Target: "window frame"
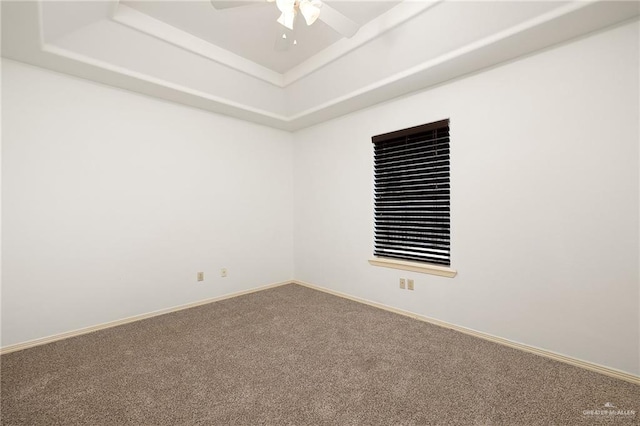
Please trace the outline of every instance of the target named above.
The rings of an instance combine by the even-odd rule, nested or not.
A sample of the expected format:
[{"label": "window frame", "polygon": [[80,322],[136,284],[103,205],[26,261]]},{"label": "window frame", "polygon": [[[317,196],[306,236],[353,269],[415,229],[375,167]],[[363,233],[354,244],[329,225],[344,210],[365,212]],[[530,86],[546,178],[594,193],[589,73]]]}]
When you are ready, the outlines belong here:
[{"label": "window frame", "polygon": [[[420,261],[396,258],[385,257],[381,257],[374,254],[373,258],[369,259],[369,263],[374,266],[410,271],[452,278],[457,275],[457,271],[450,267],[451,258],[449,253],[449,265],[442,265],[425,261]],[[373,147],[377,143],[381,143],[395,139],[406,137],[414,136],[418,134],[435,130],[450,126],[450,118],[429,123],[374,136],[371,138]],[[449,193],[449,224],[451,219],[450,202],[451,196]],[[449,226],[449,249],[451,246],[451,229]],[[448,177],[450,182],[451,172],[449,169]],[[376,180],[376,170],[374,169],[373,175]],[[374,212],[376,208],[375,197],[374,197]],[[374,230],[377,230],[375,223]]]}]

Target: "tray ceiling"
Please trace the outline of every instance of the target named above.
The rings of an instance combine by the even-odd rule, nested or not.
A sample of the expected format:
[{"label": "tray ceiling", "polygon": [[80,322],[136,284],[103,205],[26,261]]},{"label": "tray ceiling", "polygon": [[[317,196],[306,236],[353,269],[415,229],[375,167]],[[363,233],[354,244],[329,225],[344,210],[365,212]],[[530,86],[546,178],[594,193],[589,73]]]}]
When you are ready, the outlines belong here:
[{"label": "tray ceiling", "polygon": [[[294,28],[294,34],[298,43],[287,51],[274,51],[276,37],[281,35],[280,26],[276,21],[280,13],[274,3],[265,2],[263,4],[223,9],[215,9],[208,1],[124,1],[119,4],[135,9],[148,16],[236,54],[279,73],[283,73],[313,56],[344,37],[320,20],[308,27],[302,19],[298,19]],[[363,1],[353,2],[327,1],[326,3],[360,25],[366,24],[398,4],[400,1]]]},{"label": "tray ceiling", "polygon": [[308,28],[302,21],[296,22],[297,45],[287,52],[278,52],[273,49],[279,26],[275,21],[279,13],[273,3],[229,9],[215,9],[209,1],[100,1],[62,2],[48,1],[2,1],[2,56],[24,62],[176,102],[287,130],[295,130],[383,101],[434,85],[638,17],[640,4],[634,1],[475,1],[326,1],[329,5],[361,26],[352,38],[343,37],[320,20]]}]

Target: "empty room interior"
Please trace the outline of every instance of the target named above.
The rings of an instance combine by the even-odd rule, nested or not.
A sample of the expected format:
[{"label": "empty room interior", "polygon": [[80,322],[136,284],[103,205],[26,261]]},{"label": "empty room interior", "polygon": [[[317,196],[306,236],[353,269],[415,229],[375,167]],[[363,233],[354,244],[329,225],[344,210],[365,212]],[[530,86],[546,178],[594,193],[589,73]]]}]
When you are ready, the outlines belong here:
[{"label": "empty room interior", "polygon": [[269,1],[200,0],[2,1],[1,6],[1,392],[0,425],[519,425],[640,424],[640,1],[279,0]]}]

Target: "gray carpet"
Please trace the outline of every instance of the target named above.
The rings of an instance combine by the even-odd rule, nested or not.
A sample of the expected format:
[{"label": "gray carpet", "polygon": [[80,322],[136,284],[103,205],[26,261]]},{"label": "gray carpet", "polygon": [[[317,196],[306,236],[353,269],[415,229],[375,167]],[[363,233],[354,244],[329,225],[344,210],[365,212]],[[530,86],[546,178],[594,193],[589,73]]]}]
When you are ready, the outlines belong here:
[{"label": "gray carpet", "polygon": [[[1,356],[1,424],[6,425],[295,425],[322,424],[331,425],[508,425],[639,424],[640,386],[614,379],[378,309],[292,284],[145,320]],[[608,401],[623,410],[636,410],[635,416],[584,414],[585,410],[603,410]]]}]

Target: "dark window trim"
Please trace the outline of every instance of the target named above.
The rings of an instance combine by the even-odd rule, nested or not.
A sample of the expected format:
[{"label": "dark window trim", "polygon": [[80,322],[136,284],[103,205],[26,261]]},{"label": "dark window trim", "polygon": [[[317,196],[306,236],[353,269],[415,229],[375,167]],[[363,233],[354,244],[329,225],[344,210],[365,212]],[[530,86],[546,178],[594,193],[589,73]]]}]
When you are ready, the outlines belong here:
[{"label": "dark window trim", "polygon": [[437,129],[449,125],[451,119],[446,119],[438,121],[409,128],[387,133],[378,135],[372,137],[372,142],[374,143],[383,142],[389,140],[416,134],[417,133],[425,132]]},{"label": "dark window trim", "polygon": [[[374,209],[376,217],[374,258],[368,261],[372,265],[452,277],[456,275],[456,271],[450,268],[451,260],[450,198],[445,210],[441,210],[441,200],[436,200],[438,205],[424,206],[428,209],[418,215],[428,217],[434,213],[446,212],[447,221],[446,225],[438,219],[436,225],[443,228],[443,232],[447,232],[447,257],[442,259],[437,249],[444,248],[445,240],[433,241],[434,247],[430,246],[431,250],[423,249],[431,242],[430,237],[419,236],[421,223],[416,224],[414,219],[410,219],[415,229],[405,230],[402,222],[406,220],[398,217],[395,222],[379,225],[378,218],[386,215],[397,216],[397,212],[389,211],[391,201],[385,199],[390,197],[401,206],[405,198],[414,200],[413,193],[410,198],[400,195],[393,194],[393,186],[399,183],[398,190],[405,184],[401,180],[394,183],[389,176],[382,177],[383,182],[379,183],[378,167],[378,161],[382,158],[382,167],[385,167],[384,146],[394,146],[415,138],[425,137],[429,134],[436,136],[434,132],[446,128],[446,150],[449,151],[450,118],[382,134],[371,137],[376,153],[375,175],[376,197]],[[447,182],[442,182],[446,185],[447,197],[451,196],[449,182],[450,174],[448,153],[446,153],[447,163],[446,168]],[[423,238],[422,244],[417,244],[421,248],[411,247],[402,247],[403,239],[407,242],[417,241],[418,238]],[[385,235],[393,235],[395,230],[391,227],[397,223],[398,230],[397,238],[387,239]],[[421,173],[428,175],[433,175],[423,168],[420,173],[409,173],[413,178],[419,178]],[[409,148],[410,155],[419,155],[419,151],[415,148]],[[420,205],[408,205],[408,212],[414,211]],[[378,199],[379,184],[382,188],[382,199]],[[429,184],[433,183],[433,176],[424,177],[429,180]],[[425,224],[429,226],[427,233],[434,233],[430,224]],[[406,255],[396,250],[407,250]],[[383,150],[379,158],[378,148]],[[427,198],[434,196],[425,192]],[[417,234],[410,236],[407,232]],[[396,178],[402,177],[396,173]],[[439,139],[425,139],[434,141]]]}]

